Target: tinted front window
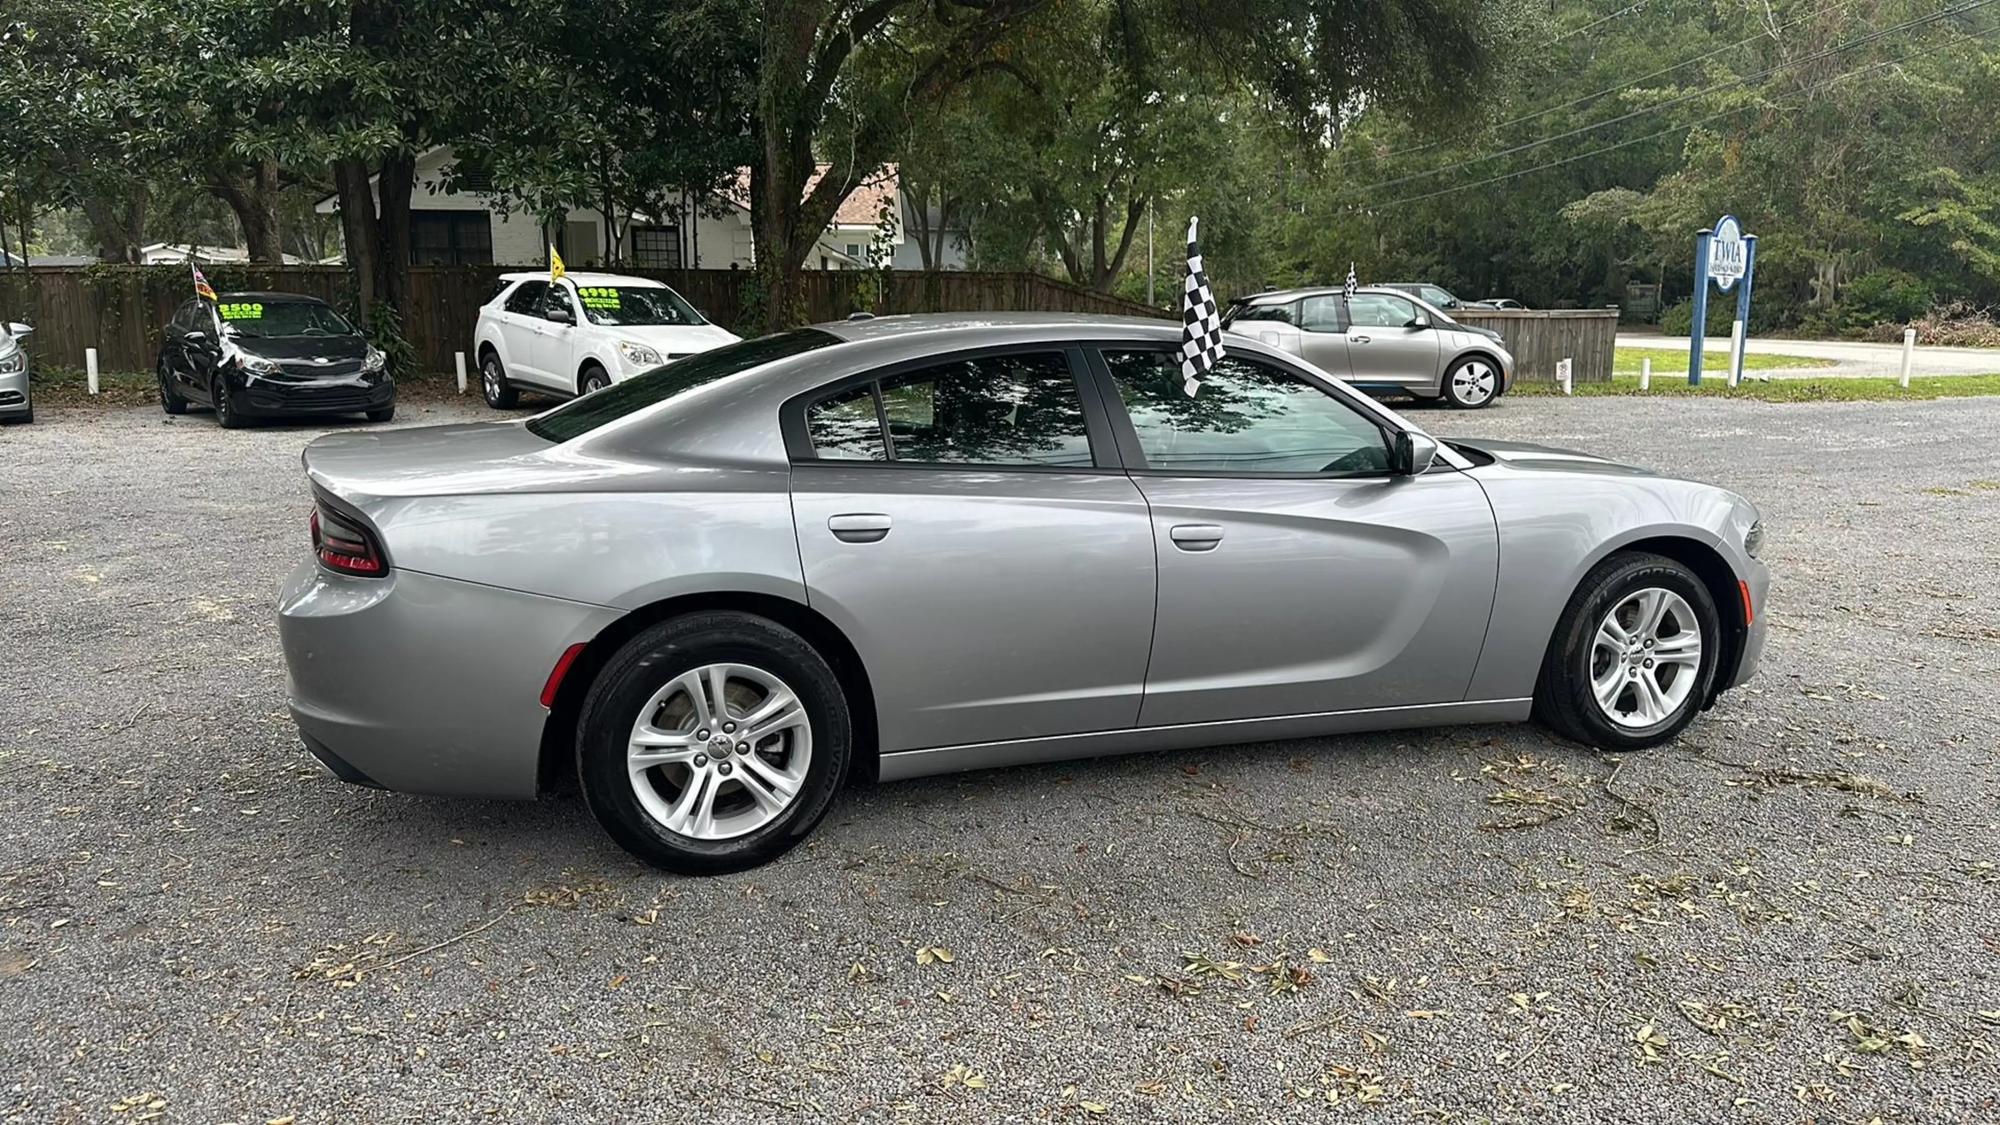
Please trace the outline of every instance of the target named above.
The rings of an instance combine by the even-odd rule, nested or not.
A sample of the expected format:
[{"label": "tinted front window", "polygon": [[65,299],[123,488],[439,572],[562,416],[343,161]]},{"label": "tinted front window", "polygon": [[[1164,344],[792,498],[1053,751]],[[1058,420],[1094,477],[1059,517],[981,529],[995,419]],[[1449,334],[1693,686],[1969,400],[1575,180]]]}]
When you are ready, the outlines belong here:
[{"label": "tinted front window", "polygon": [[1319,387],[1274,366],[1236,356],[1225,357],[1203,380],[1192,398],[1185,393],[1177,355],[1165,351],[1105,352],[1106,360],[1151,469],[1173,472],[1302,473],[1367,474],[1387,472],[1389,461],[1385,434],[1375,423]]},{"label": "tinted front window", "polygon": [[537,280],[524,281],[508,296],[503,307],[507,312],[525,315],[540,315],[543,300],[548,288],[548,282]]},{"label": "tinted front window", "polygon": [[553,442],[564,442],[630,414],[737,373],[838,343],[838,338],[816,329],[802,329],[732,344],[696,354],[652,370],[561,406],[526,423],[530,432]]}]

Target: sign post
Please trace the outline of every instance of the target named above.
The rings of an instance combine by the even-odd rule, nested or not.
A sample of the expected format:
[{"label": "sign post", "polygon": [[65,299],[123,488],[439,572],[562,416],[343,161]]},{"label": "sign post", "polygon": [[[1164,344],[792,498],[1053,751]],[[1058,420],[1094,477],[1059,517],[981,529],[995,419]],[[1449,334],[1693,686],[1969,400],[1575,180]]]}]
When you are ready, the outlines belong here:
[{"label": "sign post", "polygon": [[1735,216],[1726,215],[1712,228],[1697,233],[1695,290],[1690,336],[1689,384],[1700,386],[1705,343],[1709,282],[1713,281],[1725,294],[1741,280],[1744,284],[1738,295],[1736,320],[1732,338],[1730,379],[1733,385],[1741,373],[1741,347],[1734,342],[1747,332],[1750,297],[1750,273],[1755,237],[1744,235]]}]

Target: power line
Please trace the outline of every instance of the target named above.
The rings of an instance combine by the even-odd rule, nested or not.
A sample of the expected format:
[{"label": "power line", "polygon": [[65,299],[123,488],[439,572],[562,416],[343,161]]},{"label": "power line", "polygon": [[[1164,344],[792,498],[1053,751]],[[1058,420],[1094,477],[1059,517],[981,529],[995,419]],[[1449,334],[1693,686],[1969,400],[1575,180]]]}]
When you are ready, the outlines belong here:
[{"label": "power line", "polygon": [[[1520,170],[1414,196],[1404,197],[1373,205],[1372,210],[1384,210],[1507,181],[1606,154],[1614,151],[1688,130],[1715,120],[1763,107],[1752,103],[1727,109],[1699,119],[1589,151]],[[1918,48],[1890,59],[1880,61],[1830,78],[1805,89],[1802,93],[1808,95],[1877,69],[1895,65],[1928,51]],[[1978,40],[2000,28],[1996,27],[1973,33],[1961,33],[1966,40]]]},{"label": "power line", "polygon": [[[1633,79],[1515,118],[1485,127],[1481,131],[1498,131],[1539,119],[1553,113],[1633,88],[1651,80],[1742,47],[1770,35],[1787,30],[1803,23],[1854,5],[1859,0],[1834,0],[1822,7],[1772,29],[1760,31],[1737,41],[1699,54]],[[1426,151],[1463,139],[1470,134],[1460,134],[1419,145],[1391,151],[1380,155],[1377,159],[1385,160]],[[1551,46],[1560,42],[1559,38],[1542,45]]]},{"label": "power line", "polygon": [[1949,17],[1987,6],[1997,0],[1974,0],[1969,3],[1907,20],[1808,55],[1776,64],[1754,73],[1737,77],[1605,120],[1574,128],[1557,134],[1437,168],[1401,176],[1353,189],[1353,194],[1364,194],[1527,151],[1664,110],[1725,89],[1741,86],[1784,70],[1829,57],[1853,48],[1877,41],[1894,33],[1928,25]]}]

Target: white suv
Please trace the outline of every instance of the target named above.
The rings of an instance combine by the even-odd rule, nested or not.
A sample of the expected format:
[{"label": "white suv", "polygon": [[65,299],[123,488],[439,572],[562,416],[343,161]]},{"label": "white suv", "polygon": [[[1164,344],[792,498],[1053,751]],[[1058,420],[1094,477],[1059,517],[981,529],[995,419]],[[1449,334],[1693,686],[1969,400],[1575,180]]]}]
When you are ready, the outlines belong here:
[{"label": "white suv", "polygon": [[586,394],[678,358],[739,340],[737,336],[706,321],[683,297],[659,281],[623,275],[575,272],[551,284],[545,272],[502,274],[502,288],[479,310],[474,344],[487,405],[502,409],[514,407],[522,390],[565,396]]}]

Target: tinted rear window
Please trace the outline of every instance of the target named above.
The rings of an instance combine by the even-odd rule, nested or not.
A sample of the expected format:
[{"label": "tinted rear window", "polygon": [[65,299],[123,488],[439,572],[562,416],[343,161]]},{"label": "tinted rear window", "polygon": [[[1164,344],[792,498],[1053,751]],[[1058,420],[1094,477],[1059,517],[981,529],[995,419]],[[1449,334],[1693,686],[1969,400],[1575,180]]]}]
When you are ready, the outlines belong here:
[{"label": "tinted rear window", "polygon": [[725,377],[763,365],[838,343],[838,338],[817,329],[802,329],[732,344],[696,354],[649,371],[573,401],[526,423],[529,431],[551,442],[566,442],[623,417]]}]

